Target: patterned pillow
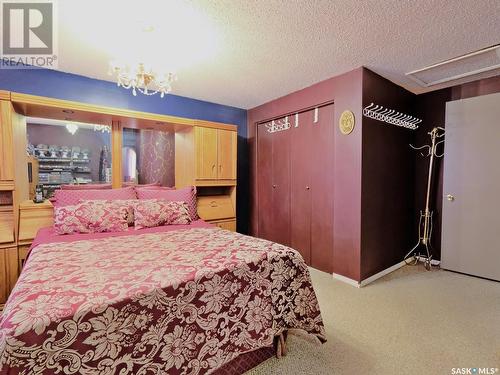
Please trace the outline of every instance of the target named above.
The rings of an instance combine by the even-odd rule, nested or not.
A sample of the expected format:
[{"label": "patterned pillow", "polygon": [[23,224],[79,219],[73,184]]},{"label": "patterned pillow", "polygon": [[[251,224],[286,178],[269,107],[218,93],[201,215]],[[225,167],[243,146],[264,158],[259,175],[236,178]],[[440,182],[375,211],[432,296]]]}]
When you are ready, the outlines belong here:
[{"label": "patterned pillow", "polygon": [[191,221],[194,221],[198,219],[197,208],[196,191],[196,187],[190,186],[185,188],[174,190],[165,190],[143,189],[137,189],[137,195],[139,199],[161,199],[171,201],[186,202],[188,206],[189,214]]},{"label": "patterned pillow", "polygon": [[133,187],[126,187],[126,188],[91,190],[56,190],[54,194],[55,201],[54,202],[54,206],[76,205],[81,200],[121,200],[136,199],[137,197]]},{"label": "patterned pillow", "polygon": [[134,213],[135,221],[134,228],[139,229],[164,225],[189,224],[191,221],[186,202],[170,201],[159,199],[151,199],[147,200],[139,200],[137,204],[134,207]]},{"label": "patterned pillow", "polygon": [[76,205],[72,205],[54,208],[54,229],[57,234],[86,233],[113,232],[126,231],[128,227],[127,220],[127,206],[103,201],[97,201],[93,202],[84,202]]},{"label": "patterned pillow", "polygon": [[125,206],[127,209],[127,215],[126,219],[129,226],[133,226],[135,221],[134,216],[134,207],[137,202],[139,202],[140,201],[136,199],[122,200],[86,200],[82,199],[77,203],[83,203],[87,202],[92,203],[97,202],[97,203],[101,202],[105,202],[109,204],[113,204]]}]

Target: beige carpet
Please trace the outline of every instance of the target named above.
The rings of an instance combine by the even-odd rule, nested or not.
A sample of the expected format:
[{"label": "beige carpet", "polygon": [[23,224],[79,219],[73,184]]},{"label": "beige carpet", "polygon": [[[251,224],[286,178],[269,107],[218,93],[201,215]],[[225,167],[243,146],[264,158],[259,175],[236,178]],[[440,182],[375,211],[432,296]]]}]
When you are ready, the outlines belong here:
[{"label": "beige carpet", "polygon": [[500,368],[500,283],[440,270],[426,271],[420,267],[406,266],[363,288],[359,289],[335,280],[328,274],[311,269],[314,286],[319,300],[329,342],[321,345],[298,336],[290,336],[288,343],[289,354],[280,360],[273,358],[252,369],[246,375],[271,374],[381,374],[385,375],[396,374],[452,374],[452,367],[479,367]]}]

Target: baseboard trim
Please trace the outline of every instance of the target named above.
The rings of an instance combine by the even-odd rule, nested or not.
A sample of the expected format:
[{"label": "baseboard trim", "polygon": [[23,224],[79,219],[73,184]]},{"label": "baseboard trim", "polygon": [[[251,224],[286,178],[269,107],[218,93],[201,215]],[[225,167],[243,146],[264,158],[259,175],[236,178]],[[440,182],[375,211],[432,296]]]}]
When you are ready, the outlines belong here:
[{"label": "baseboard trim", "polygon": [[360,282],[360,287],[367,285],[384,276],[400,268],[406,264],[404,261],[402,261],[380,272],[365,279]]},{"label": "baseboard trim", "polygon": [[337,280],[341,281],[355,287],[360,288],[367,285],[384,276],[400,268],[406,264],[404,261],[402,261],[382,271],[363,280],[359,282],[345,276],[334,273],[332,273],[333,278]]},{"label": "baseboard trim", "polygon": [[332,274],[333,278],[337,280],[341,281],[352,286],[359,288],[360,286],[359,282],[355,280],[339,274],[333,273]]}]

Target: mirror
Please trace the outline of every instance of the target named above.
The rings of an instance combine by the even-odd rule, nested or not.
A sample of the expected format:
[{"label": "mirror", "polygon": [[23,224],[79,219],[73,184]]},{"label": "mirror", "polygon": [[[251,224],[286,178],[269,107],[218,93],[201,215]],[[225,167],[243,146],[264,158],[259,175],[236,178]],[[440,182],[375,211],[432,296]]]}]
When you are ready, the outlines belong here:
[{"label": "mirror", "polygon": [[111,183],[111,138],[110,127],[105,125],[27,117],[28,159],[28,173],[30,184],[30,199],[37,184],[42,186],[44,198],[50,198],[55,190],[64,185],[90,185]]}]

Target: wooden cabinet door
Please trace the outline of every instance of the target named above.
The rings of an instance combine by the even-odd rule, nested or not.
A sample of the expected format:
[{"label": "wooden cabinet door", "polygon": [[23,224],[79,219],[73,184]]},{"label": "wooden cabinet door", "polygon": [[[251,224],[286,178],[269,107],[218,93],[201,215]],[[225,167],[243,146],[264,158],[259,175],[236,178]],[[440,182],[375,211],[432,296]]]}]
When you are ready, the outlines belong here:
[{"label": "wooden cabinet door", "polygon": [[299,251],[307,264],[311,265],[311,172],[312,154],[322,151],[316,149],[312,137],[312,130],[313,110],[312,110],[299,114],[298,127],[293,126],[289,129],[291,140],[291,151],[290,155],[291,165],[291,170],[290,174],[291,180],[291,217],[290,221],[291,231],[291,247]]},{"label": "wooden cabinet door", "polygon": [[11,103],[8,101],[0,101],[0,181],[13,181],[14,179],[13,143],[12,122],[12,113],[13,109]]},{"label": "wooden cabinet door", "polygon": [[0,249],[0,303],[5,303],[9,295],[17,280],[18,274],[18,264],[17,247],[8,248]]},{"label": "wooden cabinet door", "polygon": [[318,122],[311,125],[312,137],[312,143],[309,145],[311,182],[310,188],[311,198],[311,266],[317,269],[327,272],[332,272],[333,250],[333,166],[334,131],[335,129],[334,116],[334,105],[332,104],[319,109]]},{"label": "wooden cabinet door", "polygon": [[217,146],[218,142],[217,129],[202,127],[195,127],[195,142],[196,164],[196,179],[217,179],[217,166],[218,162],[217,151],[218,147]]},{"label": "wooden cabinet door", "polygon": [[218,135],[217,144],[218,168],[218,179],[236,179],[236,171],[237,149],[237,133],[234,131],[219,129],[217,131]]}]

